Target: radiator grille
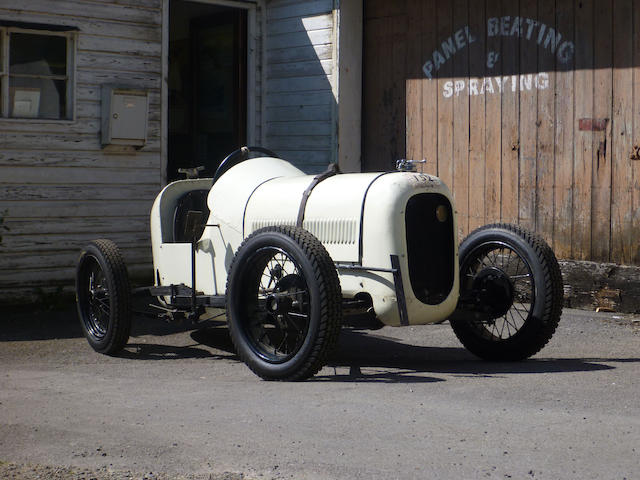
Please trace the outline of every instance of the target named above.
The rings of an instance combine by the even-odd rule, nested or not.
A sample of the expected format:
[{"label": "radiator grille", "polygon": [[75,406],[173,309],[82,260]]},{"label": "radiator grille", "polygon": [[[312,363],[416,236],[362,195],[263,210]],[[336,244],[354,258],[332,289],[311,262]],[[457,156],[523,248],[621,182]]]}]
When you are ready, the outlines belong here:
[{"label": "radiator grille", "polygon": [[456,265],[454,254],[454,246],[453,211],[450,203],[444,195],[423,193],[415,195],[408,201],[405,216],[409,271],[412,289],[417,299],[426,304],[435,305],[439,304],[447,298],[453,286],[455,273],[454,269]]}]

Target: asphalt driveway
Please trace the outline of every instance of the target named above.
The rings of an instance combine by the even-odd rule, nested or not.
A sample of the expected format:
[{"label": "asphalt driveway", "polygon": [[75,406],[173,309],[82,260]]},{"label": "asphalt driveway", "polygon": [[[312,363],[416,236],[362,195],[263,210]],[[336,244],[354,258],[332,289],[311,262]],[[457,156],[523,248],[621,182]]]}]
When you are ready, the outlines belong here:
[{"label": "asphalt driveway", "polygon": [[115,358],[94,354],[82,336],[73,310],[57,312],[4,312],[0,330],[0,478],[195,479],[302,479],[521,478],[631,479],[640,476],[640,317],[565,311],[557,333],[546,348],[530,361],[519,363],[490,363],[477,360],[460,346],[448,325],[382,329],[374,332],[344,331],[331,363],[312,380],[300,383],[262,382],[236,359],[224,324],[194,330],[138,319],[127,350]]}]

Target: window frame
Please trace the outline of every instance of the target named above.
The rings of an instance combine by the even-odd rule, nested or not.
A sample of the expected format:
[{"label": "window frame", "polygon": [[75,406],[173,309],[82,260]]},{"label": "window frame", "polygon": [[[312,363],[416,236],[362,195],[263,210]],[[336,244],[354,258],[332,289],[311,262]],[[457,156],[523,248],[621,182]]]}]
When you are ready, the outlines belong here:
[{"label": "window frame", "polygon": [[[0,121],[62,123],[60,122],[73,123],[76,119],[76,63],[77,41],[77,31],[59,31],[36,28],[38,29],[7,26],[0,25],[0,46],[1,50],[0,57]],[[66,116],[58,119],[35,117],[31,118],[15,117],[10,116],[10,90],[9,86],[11,74],[10,67],[10,38],[13,33],[63,37],[67,38],[66,47],[66,71],[64,76],[53,75],[42,77],[66,80]],[[23,76],[16,73],[18,77]]]}]

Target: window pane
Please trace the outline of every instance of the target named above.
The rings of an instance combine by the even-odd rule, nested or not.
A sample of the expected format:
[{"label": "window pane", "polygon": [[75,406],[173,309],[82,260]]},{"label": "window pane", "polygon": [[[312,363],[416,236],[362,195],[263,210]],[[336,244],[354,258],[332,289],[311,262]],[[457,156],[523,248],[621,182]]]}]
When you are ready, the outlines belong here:
[{"label": "window pane", "polygon": [[66,81],[60,80],[14,77],[10,77],[9,89],[10,93],[10,116],[20,118],[35,118],[58,119],[66,118]]},{"label": "window pane", "polygon": [[10,51],[9,55],[10,65],[9,69],[10,73],[19,74],[58,75],[66,75],[66,37],[31,34],[15,33],[11,33],[9,44]]}]

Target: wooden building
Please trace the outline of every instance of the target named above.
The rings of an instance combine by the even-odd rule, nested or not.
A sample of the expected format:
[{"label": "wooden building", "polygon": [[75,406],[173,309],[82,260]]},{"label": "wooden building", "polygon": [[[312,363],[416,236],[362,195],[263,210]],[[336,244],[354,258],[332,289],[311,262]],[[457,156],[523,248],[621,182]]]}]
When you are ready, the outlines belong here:
[{"label": "wooden building", "polygon": [[[338,123],[351,121],[348,111],[339,119],[338,101],[348,84],[360,91],[359,77],[354,81],[348,71],[338,83],[338,56],[349,58],[351,49],[361,53],[361,43],[348,42],[338,49],[340,11],[335,0],[296,1],[292,0],[22,0],[18,2],[0,2],[0,302],[49,301],[51,295],[72,291],[75,263],[81,246],[92,238],[109,237],[122,247],[131,275],[150,277],[149,211],[156,194],[166,182],[178,177],[178,168],[204,165],[210,175],[224,155],[244,144],[267,146],[310,172],[324,170],[328,162],[340,159],[344,167],[359,170],[359,131],[338,149]],[[344,105],[353,105],[357,96],[352,91]],[[361,4],[355,16],[361,20]],[[359,103],[353,111],[360,115]]]},{"label": "wooden building", "polygon": [[73,291],[74,266],[80,247],[92,238],[109,237],[121,245],[131,274],[151,279],[148,215],[156,193],[184,167],[204,165],[210,175],[224,155],[244,144],[265,145],[309,172],[322,171],[329,162],[337,160],[343,171],[390,169],[398,158],[427,159],[423,170],[441,176],[454,190],[461,237],[481,224],[497,221],[518,222],[543,234],[561,257],[640,265],[640,61],[640,0],[307,0],[24,0],[12,3],[0,1],[0,302],[48,301],[50,295]]},{"label": "wooden building", "polygon": [[454,190],[460,237],[482,224],[499,221],[519,223],[542,234],[561,258],[640,265],[640,0],[402,0],[398,1],[366,0],[364,27],[364,165],[366,169],[388,168],[396,157],[426,158],[425,171],[439,175]]}]

